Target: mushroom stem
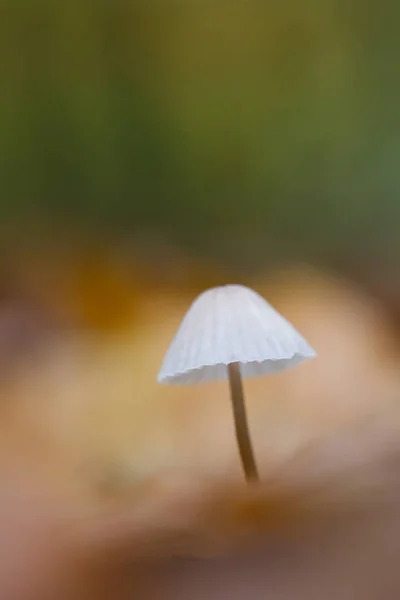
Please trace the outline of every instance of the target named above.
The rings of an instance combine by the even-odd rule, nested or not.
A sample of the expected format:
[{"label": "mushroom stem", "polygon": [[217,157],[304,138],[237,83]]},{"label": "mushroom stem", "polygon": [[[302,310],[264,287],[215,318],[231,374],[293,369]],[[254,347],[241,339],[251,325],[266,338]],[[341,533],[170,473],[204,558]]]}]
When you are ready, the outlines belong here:
[{"label": "mushroom stem", "polygon": [[245,475],[248,482],[260,480],[255,460],[251,442],[244,400],[243,388],[240,371],[240,363],[230,363],[228,366],[228,372],[231,397],[235,426],[236,435],[241,459]]}]

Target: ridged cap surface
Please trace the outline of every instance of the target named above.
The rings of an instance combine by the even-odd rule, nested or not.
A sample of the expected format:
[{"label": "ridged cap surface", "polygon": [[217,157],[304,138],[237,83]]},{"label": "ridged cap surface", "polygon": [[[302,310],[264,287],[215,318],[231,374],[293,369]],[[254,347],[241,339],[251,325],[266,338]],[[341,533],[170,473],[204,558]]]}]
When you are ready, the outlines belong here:
[{"label": "ridged cap surface", "polygon": [[227,285],[206,290],[195,300],[187,312],[175,337],[166,355],[157,379],[161,383],[182,385],[227,379],[227,364],[235,362],[241,363],[241,373],[243,377],[252,377],[273,374],[317,356],[315,352],[306,341],[287,320],[274,309],[267,301],[254,291],[241,285]]}]

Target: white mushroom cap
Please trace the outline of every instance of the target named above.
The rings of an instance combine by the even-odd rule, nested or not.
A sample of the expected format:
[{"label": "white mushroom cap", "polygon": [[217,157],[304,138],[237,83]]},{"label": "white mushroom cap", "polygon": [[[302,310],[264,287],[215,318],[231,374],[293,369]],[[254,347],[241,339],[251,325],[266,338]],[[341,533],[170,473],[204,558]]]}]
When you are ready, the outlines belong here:
[{"label": "white mushroom cap", "polygon": [[158,376],[159,383],[182,385],[227,379],[227,365],[239,361],[242,377],[261,376],[278,372],[316,356],[315,352],[293,326],[256,292],[241,285],[227,285],[204,291],[194,302],[186,314],[176,335],[166,355]]}]

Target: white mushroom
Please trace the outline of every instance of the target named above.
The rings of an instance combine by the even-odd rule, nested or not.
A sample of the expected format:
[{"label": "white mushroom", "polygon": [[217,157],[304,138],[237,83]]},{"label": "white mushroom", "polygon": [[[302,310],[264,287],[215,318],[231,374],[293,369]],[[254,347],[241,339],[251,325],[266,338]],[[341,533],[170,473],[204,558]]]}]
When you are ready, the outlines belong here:
[{"label": "white mushroom", "polygon": [[241,377],[252,377],[276,373],[316,356],[315,352],[295,328],[255,291],[240,285],[227,285],[205,291],[195,300],[185,316],[177,333],[166,355],[158,376],[158,382],[167,384],[184,385],[224,379],[229,379],[237,440],[244,469],[247,480],[259,479],[252,449],[245,410]]}]

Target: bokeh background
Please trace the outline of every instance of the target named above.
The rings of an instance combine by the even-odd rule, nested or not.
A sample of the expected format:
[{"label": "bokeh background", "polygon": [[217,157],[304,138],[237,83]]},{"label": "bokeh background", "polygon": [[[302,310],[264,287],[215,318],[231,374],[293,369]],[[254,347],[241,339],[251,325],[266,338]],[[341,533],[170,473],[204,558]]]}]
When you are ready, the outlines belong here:
[{"label": "bokeh background", "polygon": [[400,180],[399,159],[400,48],[397,3],[386,0],[367,4],[359,0],[283,0],[276,2],[233,0],[67,0],[2,0],[0,7],[0,58],[2,89],[0,98],[1,362],[1,421],[3,454],[13,453],[43,466],[60,479],[102,493],[113,493],[121,486],[173,468],[240,475],[227,390],[223,384],[177,389],[157,386],[156,374],[175,329],[196,294],[207,286],[239,281],[260,291],[297,326],[317,350],[320,358],[293,371],[246,384],[251,425],[261,469],[264,473],[320,437],[354,426],[372,427],[376,417],[392,420],[398,411],[400,384],[398,369]]}]

